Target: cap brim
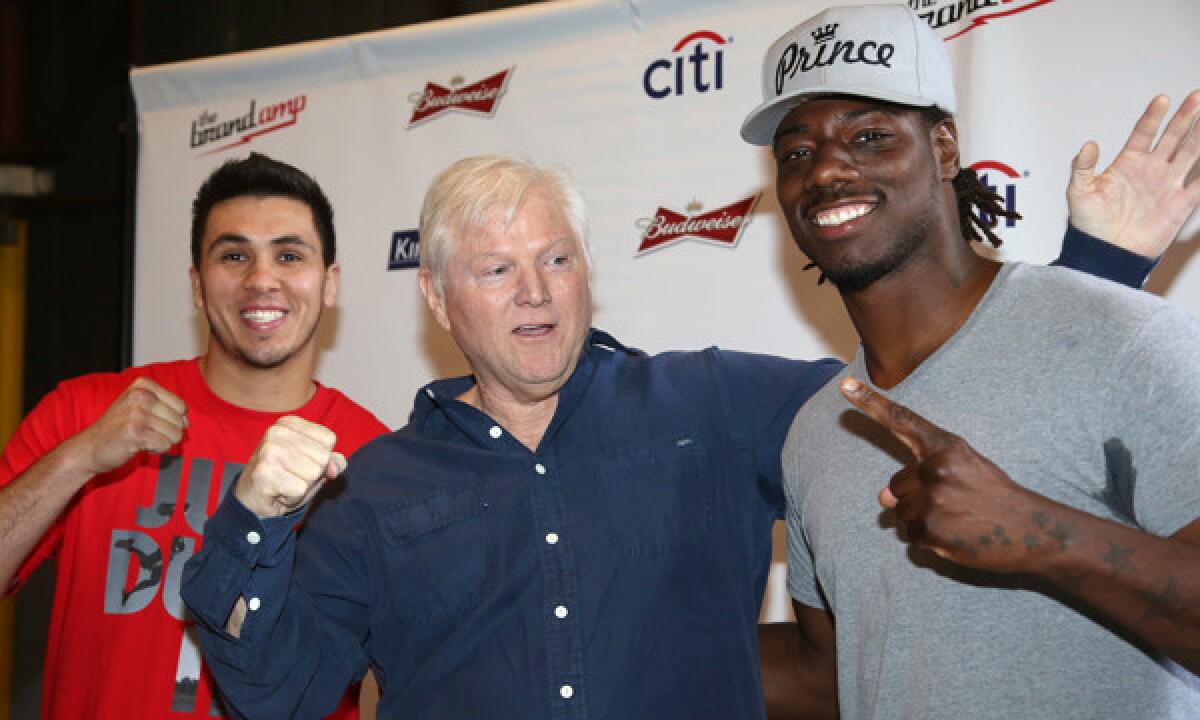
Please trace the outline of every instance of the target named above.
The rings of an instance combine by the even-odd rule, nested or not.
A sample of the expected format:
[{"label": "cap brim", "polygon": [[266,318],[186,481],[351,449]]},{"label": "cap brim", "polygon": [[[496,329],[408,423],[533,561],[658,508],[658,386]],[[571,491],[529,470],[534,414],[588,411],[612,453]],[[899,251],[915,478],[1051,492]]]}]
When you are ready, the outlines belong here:
[{"label": "cap brim", "polygon": [[[877,100],[915,107],[930,107],[934,105],[928,99],[908,94],[866,86],[842,85],[829,85],[824,87],[808,89],[801,93],[790,95],[783,95],[763,103],[749,113],[741,127],[740,135],[749,144],[766,146],[773,145],[776,131],[783,118],[795,107],[815,97],[834,95],[846,95]],[[943,109],[952,114],[953,109]]]}]

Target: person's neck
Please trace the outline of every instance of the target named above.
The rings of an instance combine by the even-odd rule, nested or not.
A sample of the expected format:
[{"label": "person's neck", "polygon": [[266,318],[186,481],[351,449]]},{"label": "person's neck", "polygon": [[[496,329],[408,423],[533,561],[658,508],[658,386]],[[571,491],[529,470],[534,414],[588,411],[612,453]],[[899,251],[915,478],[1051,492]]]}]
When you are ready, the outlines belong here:
[{"label": "person's neck", "polygon": [[914,257],[905,265],[862,291],[843,295],[843,300],[862,341],[865,363],[871,380],[876,386],[887,389],[902,382],[961,328],[990,287],[1001,265],[978,255],[961,238],[955,238],[956,245],[942,245],[947,251]]},{"label": "person's neck", "polygon": [[480,410],[496,421],[531,451],[535,451],[553,418],[558,402],[558,389],[546,396],[519,396],[503,388],[494,389],[488,384],[482,383],[477,380],[476,384],[462,395],[458,399]]},{"label": "person's neck", "polygon": [[298,409],[314,396],[317,388],[312,376],[315,368],[315,353],[299,353],[278,366],[267,368],[258,368],[233,359],[211,348],[199,361],[201,373],[207,385],[218,397],[236,406],[262,412],[286,412]]}]

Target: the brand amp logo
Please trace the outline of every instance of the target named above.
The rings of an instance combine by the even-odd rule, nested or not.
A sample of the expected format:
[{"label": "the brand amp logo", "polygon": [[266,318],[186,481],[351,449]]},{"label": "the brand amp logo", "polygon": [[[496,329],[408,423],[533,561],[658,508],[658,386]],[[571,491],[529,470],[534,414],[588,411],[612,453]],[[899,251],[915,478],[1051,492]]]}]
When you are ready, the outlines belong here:
[{"label": "the brand amp logo", "polygon": [[[1011,166],[1003,162],[992,160],[985,160],[972,163],[969,167],[976,171],[982,183],[990,190],[997,193],[1003,198],[1005,209],[1011,212],[1018,212],[1017,193],[1017,181],[1029,175],[1020,173]],[[1017,221],[1010,218],[1003,218],[1003,227],[1015,227]],[[980,212],[980,217],[986,223],[991,221],[991,217],[985,213]]]},{"label": "the brand amp logo", "polygon": [[974,29],[984,26],[990,22],[1002,19],[1049,4],[1055,0],[908,0],[909,6],[947,41],[955,39]]},{"label": "the brand amp logo", "polygon": [[423,91],[410,94],[409,99],[415,106],[408,125],[409,129],[423,123],[447,111],[452,111],[485,116],[489,117],[493,115],[499,100],[506,92],[508,82],[515,67],[511,67],[469,85],[464,85],[464,78],[460,75],[452,78],[449,87],[433,82],[427,82]]},{"label": "the brand amp logo", "polygon": [[190,146],[195,149],[208,146],[217,142],[232,139],[215,147],[210,147],[202,154],[207,155],[245,144],[263,135],[295,125],[299,115],[306,107],[307,101],[306,95],[302,94],[287,99],[260,106],[257,99],[251,99],[248,110],[238,116],[223,119],[216,111],[205,110],[191,123]]},{"label": "the brand amp logo", "polygon": [[635,225],[643,231],[636,255],[640,256],[676,243],[687,238],[731,248],[736,247],[749,220],[749,216],[761,195],[754,195],[734,203],[702,213],[703,206],[696,200],[687,205],[686,214],[659,206],[653,217],[639,219]]},{"label": "the brand amp logo", "polygon": [[[656,59],[646,67],[643,77],[643,90],[652,99],[661,99],[691,91],[702,93],[723,88],[723,46],[732,41],[708,30],[700,30],[685,36],[672,47],[672,57]],[[688,47],[692,48],[690,53],[683,53]]]},{"label": "the brand amp logo", "polygon": [[419,266],[419,234],[417,229],[395,231],[392,236],[387,270],[391,271],[402,269],[415,268]]}]

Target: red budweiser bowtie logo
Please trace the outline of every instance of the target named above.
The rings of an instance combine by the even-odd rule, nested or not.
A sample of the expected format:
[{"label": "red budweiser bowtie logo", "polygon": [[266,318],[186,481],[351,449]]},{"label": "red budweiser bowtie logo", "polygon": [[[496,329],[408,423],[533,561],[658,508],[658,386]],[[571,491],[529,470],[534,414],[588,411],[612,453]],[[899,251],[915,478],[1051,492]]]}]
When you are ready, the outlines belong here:
[{"label": "red budweiser bowtie logo", "polygon": [[738,202],[697,215],[685,215],[660,206],[653,218],[638,220],[638,226],[644,231],[636,254],[641,255],[664,247],[688,237],[731,247],[736,246],[745,227],[748,223],[749,216],[760,196],[754,195]]},{"label": "red budweiser bowtie logo", "polygon": [[447,87],[429,81],[422,92],[412,94],[409,99],[414,103],[414,110],[408,126],[411,127],[445,111],[455,111],[476,113],[487,116],[493,114],[497,102],[504,93],[509,76],[513,68],[511,67],[470,85],[455,87]]}]

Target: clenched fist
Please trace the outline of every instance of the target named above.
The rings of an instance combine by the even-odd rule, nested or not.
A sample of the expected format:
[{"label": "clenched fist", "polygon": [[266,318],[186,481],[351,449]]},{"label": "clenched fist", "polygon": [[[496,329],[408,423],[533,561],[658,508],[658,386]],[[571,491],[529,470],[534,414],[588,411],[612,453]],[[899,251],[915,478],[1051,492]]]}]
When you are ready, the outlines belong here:
[{"label": "clenched fist", "polygon": [[163,453],[180,441],[187,425],[185,401],[148,378],[135,379],[96,421],[77,435],[75,444],[82,449],[81,458],[88,476],[92,476],[111,471],[125,464],[139,452]]},{"label": "clenched fist", "polygon": [[295,416],[284,416],[268,429],[262,441],[242,473],[235,488],[235,494],[239,501],[259,517],[275,517],[294,511],[309,502],[327,479],[335,478],[343,472],[346,466],[345,458],[333,450],[336,440],[335,434],[327,428]]}]

